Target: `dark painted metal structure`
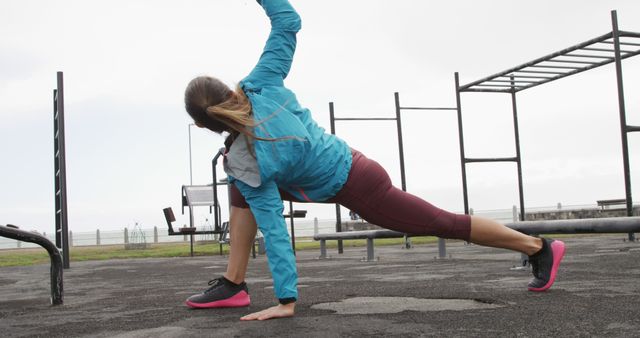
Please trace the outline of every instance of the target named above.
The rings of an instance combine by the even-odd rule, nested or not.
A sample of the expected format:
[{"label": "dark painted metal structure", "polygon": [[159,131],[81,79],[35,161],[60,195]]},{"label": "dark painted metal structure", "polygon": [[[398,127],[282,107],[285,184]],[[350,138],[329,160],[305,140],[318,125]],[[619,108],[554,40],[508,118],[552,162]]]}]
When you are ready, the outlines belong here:
[{"label": "dark painted metal structure", "polygon": [[[450,110],[454,111],[458,110],[457,108],[445,107],[403,107],[400,103],[399,92],[394,92],[395,108],[395,117],[381,117],[353,118],[347,117],[339,118],[335,117],[334,102],[329,103],[331,134],[335,134],[335,121],[396,121],[396,126],[398,139],[399,157],[401,180],[401,189],[406,192],[406,179],[404,157],[404,152],[402,132],[402,123],[401,114],[403,110],[437,111],[445,111]],[[340,205],[336,203],[336,232],[342,232]],[[445,244],[443,239],[439,239],[440,257],[446,257]],[[338,242],[338,252],[343,254],[343,246],[341,238]],[[405,245],[408,249],[411,244],[407,236],[405,239]]]},{"label": "dark painted metal structure", "polygon": [[54,89],[53,94],[54,150],[54,174],[55,188],[54,192],[55,214],[55,226],[56,246],[62,250],[63,264],[64,268],[70,268],[69,253],[69,246],[67,204],[66,171],[66,158],[65,145],[64,100],[63,72],[57,72],[57,89]]},{"label": "dark painted metal structure", "polygon": [[[611,11],[612,31],[606,34],[521,65],[464,85],[460,85],[458,73],[455,73],[456,96],[458,115],[458,120],[464,203],[465,213],[469,213],[468,193],[466,171],[466,165],[470,163],[491,162],[513,162],[517,163],[520,206],[520,221],[524,220],[525,213],[520,146],[517,109],[516,93],[533,87],[608,64],[615,63],[617,82],[619,110],[624,170],[627,216],[633,216],[633,204],[631,192],[631,182],[627,133],[640,131],[640,126],[631,126],[627,124],[623,88],[622,60],[640,54],[640,33],[629,32],[619,30],[616,11]],[[512,103],[516,156],[507,158],[469,158],[465,156],[462,118],[461,95],[465,92],[482,92],[505,93],[510,94]],[[634,233],[629,233],[629,240],[635,240]]]},{"label": "dark painted metal structure", "polygon": [[33,232],[21,230],[18,227],[11,225],[4,226],[0,224],[0,236],[20,241],[35,243],[43,247],[48,253],[50,257],[51,266],[50,268],[51,290],[51,305],[59,305],[63,304],[63,259],[57,247],[53,243],[43,236]]}]

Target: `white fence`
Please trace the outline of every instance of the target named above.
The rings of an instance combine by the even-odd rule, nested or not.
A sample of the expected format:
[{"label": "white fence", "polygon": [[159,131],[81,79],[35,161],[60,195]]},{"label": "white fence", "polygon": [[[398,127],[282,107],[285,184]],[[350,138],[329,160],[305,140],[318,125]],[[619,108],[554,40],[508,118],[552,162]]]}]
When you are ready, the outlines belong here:
[{"label": "white fence", "polygon": [[[90,232],[76,232],[70,231],[70,246],[122,245],[126,243],[133,243],[143,237],[146,243],[176,243],[189,241],[189,235],[173,236],[168,236],[167,226],[142,229],[136,227],[132,229],[125,228],[117,231],[102,231],[98,230]],[[295,220],[295,237],[311,237],[316,233],[329,233],[335,231],[336,219],[327,219],[315,220]],[[490,218],[503,223],[517,221],[518,210],[515,206],[511,209],[500,209],[494,210],[472,211],[473,214]],[[0,237],[0,249],[33,248],[40,247],[35,244],[17,241]],[[558,205],[550,207],[527,208],[526,212],[564,209],[595,208],[595,205],[565,206]],[[217,239],[212,235],[196,235],[194,240],[199,241]],[[55,242],[54,232],[42,234],[53,242]],[[210,224],[197,229],[202,230],[212,230]],[[287,227],[290,232],[290,227],[288,223]]]}]

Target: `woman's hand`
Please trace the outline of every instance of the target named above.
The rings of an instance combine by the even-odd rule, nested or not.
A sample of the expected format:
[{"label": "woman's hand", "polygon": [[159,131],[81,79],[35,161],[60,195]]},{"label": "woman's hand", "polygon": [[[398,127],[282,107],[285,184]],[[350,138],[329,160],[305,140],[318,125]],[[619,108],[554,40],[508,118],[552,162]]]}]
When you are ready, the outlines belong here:
[{"label": "woman's hand", "polygon": [[295,303],[291,303],[284,305],[280,304],[261,311],[249,314],[239,319],[245,321],[252,320],[265,320],[269,319],[278,318],[293,317],[294,315]]}]

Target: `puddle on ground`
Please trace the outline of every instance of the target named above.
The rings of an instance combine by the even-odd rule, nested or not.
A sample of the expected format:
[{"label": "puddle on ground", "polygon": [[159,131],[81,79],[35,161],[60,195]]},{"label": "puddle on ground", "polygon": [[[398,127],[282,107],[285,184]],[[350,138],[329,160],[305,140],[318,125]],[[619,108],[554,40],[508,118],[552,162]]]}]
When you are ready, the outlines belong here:
[{"label": "puddle on ground", "polygon": [[404,311],[419,311],[423,312],[436,311],[458,311],[469,310],[492,309],[504,307],[506,305],[497,303],[491,300],[473,299],[436,299],[405,297],[355,297],[336,302],[316,304],[310,307],[313,309],[334,311],[338,314],[379,314],[398,313]]}]

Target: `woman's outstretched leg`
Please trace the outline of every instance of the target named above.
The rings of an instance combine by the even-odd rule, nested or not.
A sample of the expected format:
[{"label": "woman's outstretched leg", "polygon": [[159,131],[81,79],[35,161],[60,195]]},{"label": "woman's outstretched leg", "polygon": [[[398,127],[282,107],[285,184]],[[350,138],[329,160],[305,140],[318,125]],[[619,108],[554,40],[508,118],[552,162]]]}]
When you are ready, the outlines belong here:
[{"label": "woman's outstretched leg", "polygon": [[513,250],[526,254],[530,256],[539,251],[542,247],[542,239],[526,235],[505,226],[493,220],[475,216],[471,216],[471,229],[469,239],[470,242],[480,245]]},{"label": "woman's outstretched leg", "polygon": [[534,278],[529,285],[530,291],[543,291],[549,288],[554,282],[558,267],[564,254],[564,242],[545,239],[541,239],[523,234],[494,221],[474,216],[454,214],[436,207],[418,197],[394,187],[387,173],[378,163],[367,158],[354,150],[351,170],[347,181],[340,192],[329,202],[337,202],[356,212],[369,222],[390,229],[411,234],[422,234],[448,238],[460,239],[481,245],[514,250],[528,255],[533,269]]},{"label": "woman's outstretched leg", "polygon": [[250,298],[248,293],[248,289],[244,281],[248,265],[250,251],[256,236],[257,226],[255,219],[249,208],[243,208],[232,206],[231,208],[229,229],[230,241],[230,247],[229,258],[226,272],[224,276],[209,281],[210,287],[206,290],[187,299],[186,304],[193,308],[206,308],[239,307],[248,306],[250,303]]}]

